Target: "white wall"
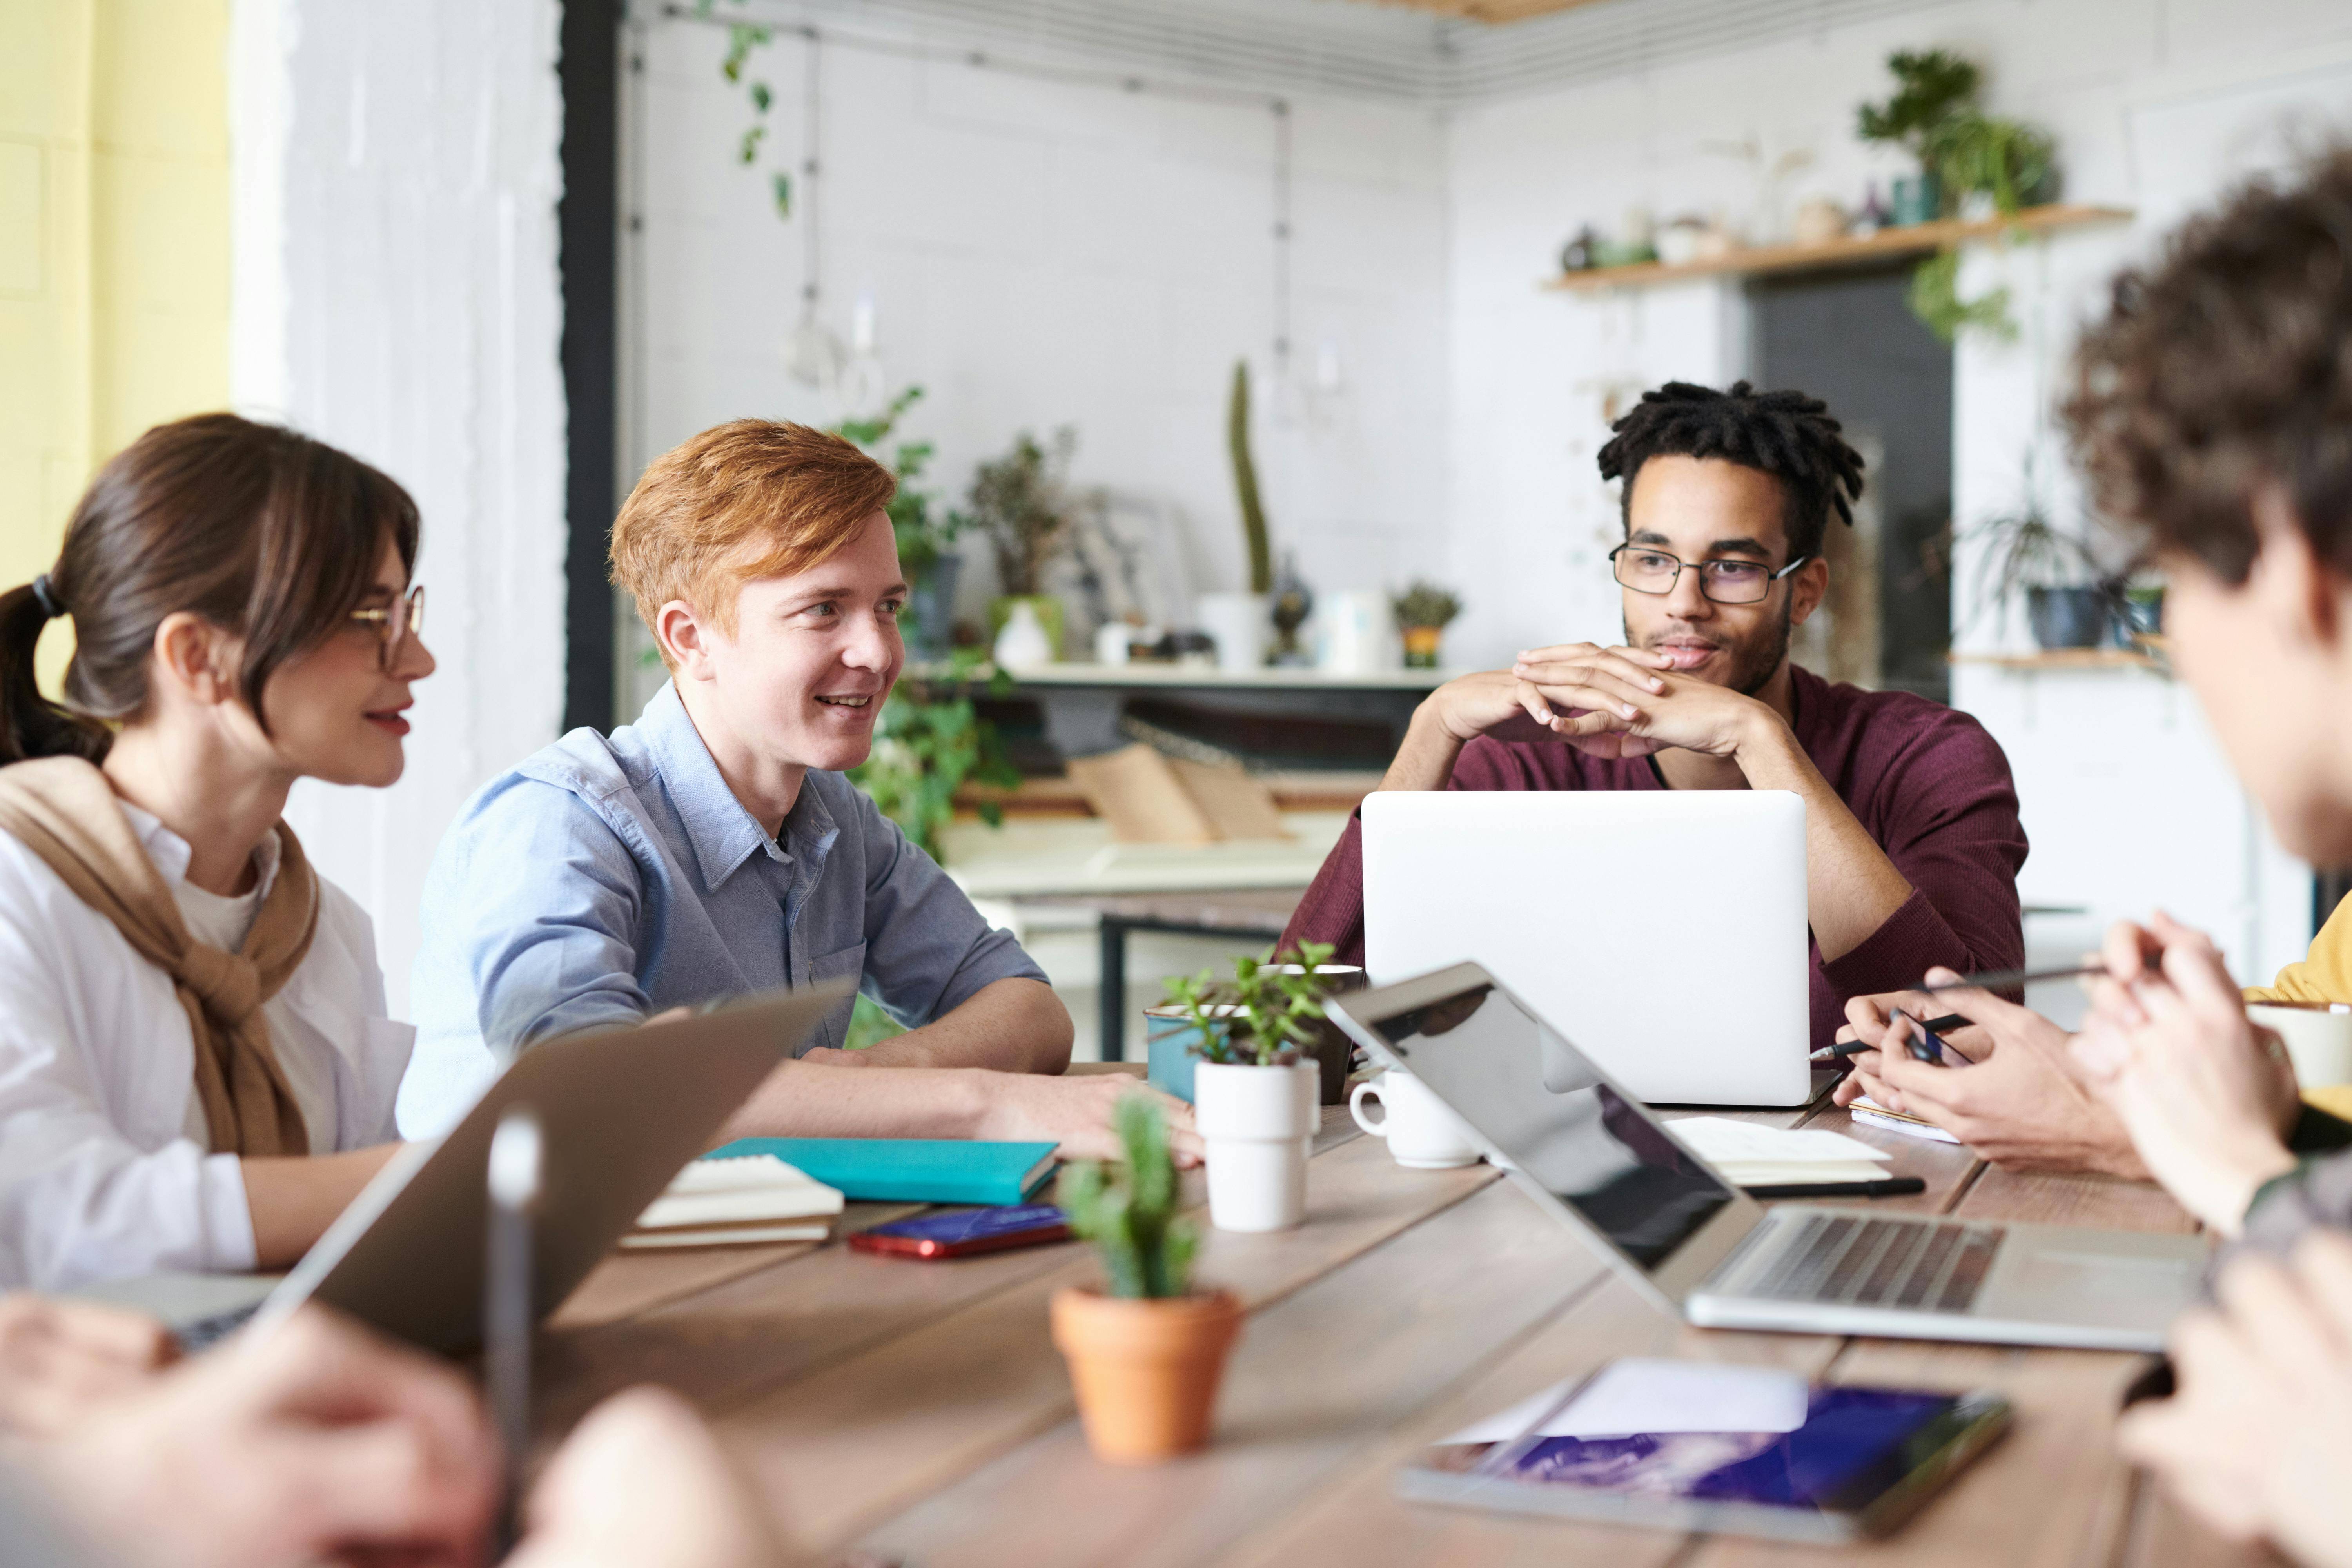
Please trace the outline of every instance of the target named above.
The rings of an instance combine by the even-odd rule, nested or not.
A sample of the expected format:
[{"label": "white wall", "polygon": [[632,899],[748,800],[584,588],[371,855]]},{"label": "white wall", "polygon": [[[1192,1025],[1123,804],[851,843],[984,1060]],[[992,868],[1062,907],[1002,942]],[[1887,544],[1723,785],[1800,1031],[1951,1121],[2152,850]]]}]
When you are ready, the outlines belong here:
[{"label": "white wall", "polygon": [[[2022,451],[2041,440],[2046,476],[2063,472],[2047,414],[2071,337],[2113,268],[2243,170],[2279,163],[2283,125],[2352,124],[2352,12],[2336,0],[1964,0],[1718,58],[1461,111],[1452,129],[1452,562],[1473,605],[1463,652],[1490,661],[1532,641],[1617,635],[1617,595],[1600,558],[1616,534],[1615,500],[1593,471],[1605,391],[1679,377],[1721,384],[1741,374],[1746,333],[1738,285],[1697,284],[1611,299],[1538,291],[1563,237],[1585,220],[1613,228],[1626,206],[1747,216],[1761,205],[1750,164],[1713,146],[1754,141],[1769,162],[1793,149],[1815,155],[1781,190],[1780,212],[1816,191],[1850,202],[1903,163],[1853,142],[1853,105],[1885,94],[1884,58],[1895,47],[1952,45],[1987,64],[1992,107],[2043,123],[2058,135],[2069,199],[2138,208],[2133,226],[2072,232],[2004,256],[1979,255],[1964,270],[1964,293],[2006,281],[2024,332],[2013,347],[1964,340],[1956,367],[1956,514],[1963,528],[2016,499]],[[2011,753],[2035,848],[2021,879],[2029,900],[2092,905],[2083,920],[2035,925],[2035,946],[2071,952],[2104,921],[2162,903],[2216,931],[2243,973],[2265,975],[2309,940],[2309,876],[2267,841],[2184,691],[2146,675],[2018,676],[1961,667],[1954,700],[1983,719]],[[1966,626],[1961,647],[2021,646],[2022,626]]]},{"label": "white wall", "polygon": [[405,0],[398,6],[352,5],[337,0],[236,0],[232,45],[232,126],[236,174],[234,394],[244,411],[285,419],[384,468],[415,496],[425,521],[419,574],[431,603],[425,636],[440,671],[417,688],[406,776],[388,792],[300,786],[289,813],[314,861],[373,913],[394,1015],[404,1016],[424,868],[457,805],[484,779],[554,737],[561,721],[564,667],[564,405],[558,358],[561,315],[554,205],[561,192],[557,0]]},{"label": "white wall", "polygon": [[[1293,358],[1305,374],[1327,343],[1337,356],[1343,391],[1328,402],[1286,396],[1268,384],[1275,324],[1275,122],[1265,94],[1221,101],[1118,89],[1115,75],[1066,82],[831,44],[823,47],[822,271],[829,321],[845,339],[855,300],[873,300],[887,384],[921,384],[929,393],[909,431],[939,441],[936,489],[960,503],[974,462],[1007,448],[1018,431],[1077,426],[1076,481],[1105,485],[1170,521],[1186,592],[1244,587],[1243,547],[1223,437],[1231,365],[1246,354],[1258,384],[1257,455],[1273,530],[1317,588],[1375,587],[1435,566],[1444,490],[1445,195],[1442,134],[1432,110],[1328,98],[1294,99]],[[768,147],[755,170],[733,159],[750,108],[719,74],[723,30],[647,16],[635,32],[645,69],[632,82],[633,203],[645,226],[631,246],[632,451],[640,462],[716,421],[751,414],[830,424],[845,411],[786,375],[782,346],[800,316],[804,216],[781,222],[768,204],[770,173],[801,162],[805,44],[784,35],[750,68],[777,93]],[[967,546],[965,605],[975,608],[991,588],[979,543]]]}]

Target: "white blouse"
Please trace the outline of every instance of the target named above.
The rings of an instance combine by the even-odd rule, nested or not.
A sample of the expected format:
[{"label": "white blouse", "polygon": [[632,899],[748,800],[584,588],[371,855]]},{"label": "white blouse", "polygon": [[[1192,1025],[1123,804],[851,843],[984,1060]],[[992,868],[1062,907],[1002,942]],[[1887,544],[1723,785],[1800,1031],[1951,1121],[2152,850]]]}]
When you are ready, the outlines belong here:
[{"label": "white blouse", "polygon": [[[205,1119],[194,1088],[193,1034],[167,972],[141,957],[107,918],[82,902],[49,868],[13,836],[0,832],[0,1287],[58,1288],[157,1271],[250,1271],[256,1262],[252,1226],[237,1155],[209,1153]],[[413,1028],[388,1019],[370,920],[350,897],[321,878],[319,925],[302,964],[264,1007],[276,1055],[305,1120],[311,1152],[324,1155],[395,1139],[394,1103],[415,1040]],[[199,940],[237,947],[277,870],[279,847],[274,834],[256,852],[260,877],[253,894],[228,900],[186,885],[189,845],[149,814],[125,805],[126,815]]]}]

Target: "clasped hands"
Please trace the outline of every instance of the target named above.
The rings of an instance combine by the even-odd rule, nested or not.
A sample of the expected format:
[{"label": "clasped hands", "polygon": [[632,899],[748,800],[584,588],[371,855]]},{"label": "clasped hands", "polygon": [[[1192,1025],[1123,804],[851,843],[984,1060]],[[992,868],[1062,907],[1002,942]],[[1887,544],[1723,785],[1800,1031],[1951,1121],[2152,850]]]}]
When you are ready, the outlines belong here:
[{"label": "clasped hands", "polygon": [[1735,754],[1759,720],[1778,720],[1767,705],[1738,692],[1675,672],[1666,657],[1635,648],[1580,643],[1529,650],[1519,655],[1511,669],[1465,676],[1440,689],[1439,711],[1447,731],[1458,742],[1486,734],[1506,741],[1561,741],[1596,757],[1637,759],[1671,747],[1725,756]]}]

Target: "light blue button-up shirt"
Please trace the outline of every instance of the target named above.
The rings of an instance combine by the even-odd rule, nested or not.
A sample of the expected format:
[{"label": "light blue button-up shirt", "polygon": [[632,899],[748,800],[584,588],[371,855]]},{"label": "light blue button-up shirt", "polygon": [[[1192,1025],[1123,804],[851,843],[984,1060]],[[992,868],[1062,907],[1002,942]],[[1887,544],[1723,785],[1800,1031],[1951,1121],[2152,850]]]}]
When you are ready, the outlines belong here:
[{"label": "light blue button-up shirt", "polygon": [[[411,1138],[446,1131],[515,1052],[557,1034],[634,1021],[666,1008],[845,976],[909,1027],[944,1015],[997,979],[1045,977],[1008,932],[990,927],[960,889],[839,773],[809,771],[778,841],[770,837],[730,791],[672,685],[665,687],[635,722],[606,736],[578,729],[484,786],[466,805],[437,850],[424,889],[422,942],[410,991],[419,1039],[397,1103],[400,1131]],[[842,1046],[851,1006],[845,1001],[800,1047]]]}]

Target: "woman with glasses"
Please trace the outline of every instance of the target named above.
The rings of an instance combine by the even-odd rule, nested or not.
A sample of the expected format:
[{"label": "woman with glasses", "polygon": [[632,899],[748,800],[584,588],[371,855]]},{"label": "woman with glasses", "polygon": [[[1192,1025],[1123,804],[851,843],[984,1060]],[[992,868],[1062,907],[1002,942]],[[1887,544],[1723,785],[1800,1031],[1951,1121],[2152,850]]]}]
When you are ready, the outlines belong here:
[{"label": "woman with glasses", "polygon": [[[419,538],[415,503],[389,477],[322,442],[227,415],[205,415],[152,428],[102,468],[76,510],[51,570],[0,599],[0,1286],[62,1286],[156,1271],[283,1269],[299,1257],[393,1152],[394,1096],[411,1050],[412,1030],[388,1019],[370,921],[351,898],[316,875],[281,814],[296,779],[386,787],[401,776],[412,685],[435,668],[419,635],[423,593],[409,584]],[[74,634],[60,704],[38,689],[35,652],[47,626],[61,618]]]}]

